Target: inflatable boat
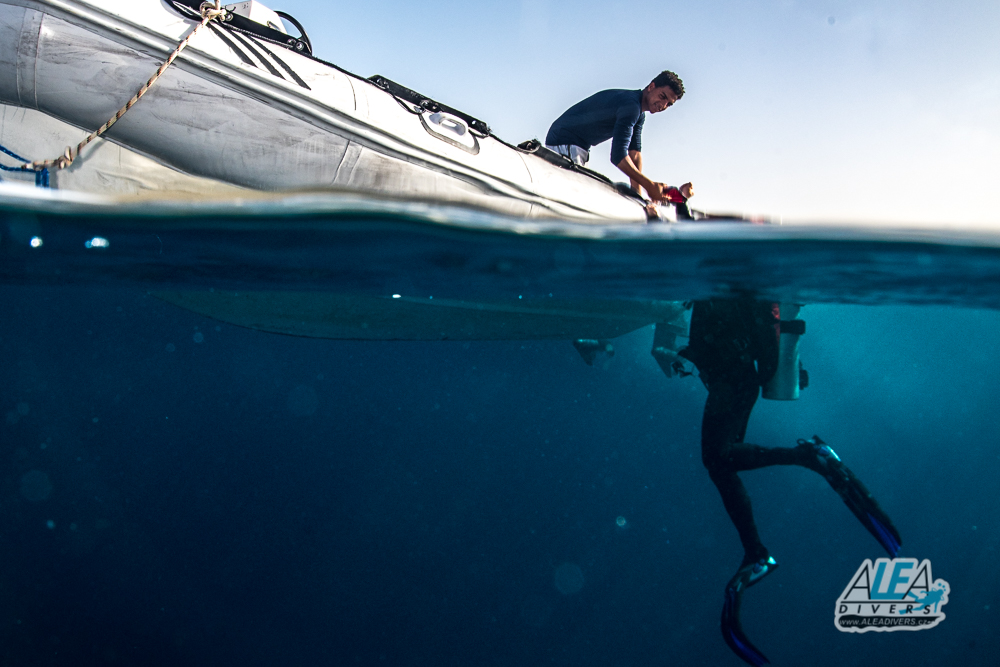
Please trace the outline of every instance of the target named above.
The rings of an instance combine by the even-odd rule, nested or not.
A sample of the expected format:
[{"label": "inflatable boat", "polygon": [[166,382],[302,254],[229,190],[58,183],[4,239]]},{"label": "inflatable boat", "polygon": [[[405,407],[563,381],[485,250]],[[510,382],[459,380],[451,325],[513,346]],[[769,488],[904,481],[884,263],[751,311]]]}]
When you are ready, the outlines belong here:
[{"label": "inflatable boat", "polygon": [[[346,191],[373,196],[438,201],[529,219],[562,219],[594,224],[643,223],[649,218],[646,202],[628,187],[582,167],[532,141],[516,146],[499,139],[484,122],[378,75],[364,79],[314,56],[308,34],[294,18],[251,1],[222,6],[191,0],[0,0],[0,140],[7,169],[68,154],[71,147],[110,119],[114,122],[100,138],[80,150],[64,169],[49,169],[51,187],[103,194],[179,193],[237,197],[240,191]],[[183,42],[185,48],[139,100],[132,97]],[[28,180],[41,169],[3,173],[4,178]],[[131,101],[126,114],[117,111]]]},{"label": "inflatable boat", "polygon": [[[144,214],[193,215],[210,199],[210,208],[222,216],[254,203],[309,196],[353,202],[366,198],[391,212],[410,211],[413,203],[499,215],[514,226],[526,223],[644,226],[653,211],[637,193],[532,141],[513,146],[494,135],[487,123],[380,76],[362,78],[314,56],[310,39],[299,21],[252,0],[229,5],[183,0],[0,0],[0,149],[4,180],[31,181],[74,196],[33,199],[22,192],[6,195],[14,209],[69,212],[107,219],[132,219],[140,205]],[[671,301],[494,298],[436,299],[323,291],[154,289],[152,293],[183,308],[252,329],[292,335],[373,340],[606,339],[657,322],[660,330],[685,335],[684,305]],[[117,239],[102,239],[102,248],[118,248]],[[195,207],[180,211],[177,200]],[[99,198],[80,200],[79,193]]]}]

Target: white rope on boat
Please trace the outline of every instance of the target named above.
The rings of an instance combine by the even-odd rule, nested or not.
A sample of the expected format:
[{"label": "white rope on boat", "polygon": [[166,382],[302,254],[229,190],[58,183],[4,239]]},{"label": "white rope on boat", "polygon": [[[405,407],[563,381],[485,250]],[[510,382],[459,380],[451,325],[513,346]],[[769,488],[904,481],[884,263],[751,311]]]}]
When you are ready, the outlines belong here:
[{"label": "white rope on boat", "polygon": [[121,109],[101,127],[88,136],[75,147],[67,147],[62,155],[50,160],[40,160],[24,164],[24,168],[35,171],[40,171],[47,168],[58,169],[69,167],[80,153],[84,147],[104,133],[128,111],[131,107],[135,105],[179,55],[198,31],[213,20],[224,16],[228,12],[220,6],[221,0],[215,0],[214,4],[208,1],[201,3],[200,10],[202,20],[178,45],[153,75]]}]

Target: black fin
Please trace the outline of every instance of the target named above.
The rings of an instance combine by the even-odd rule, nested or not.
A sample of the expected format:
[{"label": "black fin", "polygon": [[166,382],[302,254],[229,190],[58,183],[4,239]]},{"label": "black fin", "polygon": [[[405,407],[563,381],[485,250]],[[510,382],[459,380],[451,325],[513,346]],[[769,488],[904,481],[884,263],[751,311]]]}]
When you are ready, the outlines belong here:
[{"label": "black fin", "polygon": [[747,663],[756,667],[761,667],[771,662],[749,640],[743,632],[740,621],[740,609],[743,593],[746,589],[735,586],[730,582],[725,591],[725,598],[721,621],[721,628],[724,639],[732,651]]}]

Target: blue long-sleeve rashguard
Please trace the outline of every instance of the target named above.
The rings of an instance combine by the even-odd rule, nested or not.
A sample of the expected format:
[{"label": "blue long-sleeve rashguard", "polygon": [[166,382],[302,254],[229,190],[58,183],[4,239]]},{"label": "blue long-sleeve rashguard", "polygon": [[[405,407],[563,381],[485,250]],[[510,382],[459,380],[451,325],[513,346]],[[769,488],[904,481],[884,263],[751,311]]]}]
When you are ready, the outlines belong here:
[{"label": "blue long-sleeve rashguard", "polygon": [[641,133],[646,114],[641,110],[642,90],[625,90],[613,89],[599,92],[571,107],[553,122],[546,136],[545,145],[575,145],[588,150],[593,146],[612,138],[611,160],[616,166],[624,159],[629,151],[641,151]]}]

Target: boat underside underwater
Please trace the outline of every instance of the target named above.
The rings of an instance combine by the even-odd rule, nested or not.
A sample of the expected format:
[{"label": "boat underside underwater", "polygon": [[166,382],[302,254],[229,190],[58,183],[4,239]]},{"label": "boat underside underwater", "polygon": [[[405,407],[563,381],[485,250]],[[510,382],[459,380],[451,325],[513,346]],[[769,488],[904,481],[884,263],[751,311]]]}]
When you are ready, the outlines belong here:
[{"label": "boat underside underwater", "polygon": [[310,292],[258,291],[202,291],[154,291],[157,297],[184,308],[228,323],[262,331],[319,338],[365,340],[557,340],[614,338],[654,323],[681,336],[687,336],[684,305],[679,302],[655,301],[650,302],[601,300],[512,299],[464,300],[402,297],[378,297]]}]

